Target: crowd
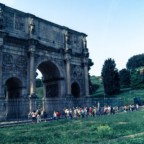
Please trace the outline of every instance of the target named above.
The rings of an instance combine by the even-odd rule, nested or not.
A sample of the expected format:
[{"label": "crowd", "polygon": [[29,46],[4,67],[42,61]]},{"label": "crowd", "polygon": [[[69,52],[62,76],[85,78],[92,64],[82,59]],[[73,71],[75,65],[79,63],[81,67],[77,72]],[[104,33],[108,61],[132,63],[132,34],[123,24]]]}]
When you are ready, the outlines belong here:
[{"label": "crowd", "polygon": [[[138,110],[139,106],[137,103],[136,105],[132,105],[122,106],[121,107],[115,106],[113,107],[108,105],[106,106],[101,107],[99,106],[85,107],[81,108],[83,107],[64,108],[62,112],[58,111],[54,111],[52,117],[50,118],[54,120],[62,118],[69,119],[73,119],[89,117],[94,117],[102,115],[108,115],[117,113],[122,112],[126,112],[131,111]],[[37,123],[41,122],[42,118],[45,122],[47,118],[47,114],[46,111],[45,111],[38,109],[37,110],[30,113],[29,113],[28,117],[32,119],[32,122],[36,123],[37,121]]]},{"label": "crowd", "polygon": [[40,110],[42,109],[37,109],[36,111],[34,110],[28,114],[28,119],[31,119],[33,123],[37,123],[41,122],[42,118],[45,122],[46,121],[47,115],[46,111]]}]

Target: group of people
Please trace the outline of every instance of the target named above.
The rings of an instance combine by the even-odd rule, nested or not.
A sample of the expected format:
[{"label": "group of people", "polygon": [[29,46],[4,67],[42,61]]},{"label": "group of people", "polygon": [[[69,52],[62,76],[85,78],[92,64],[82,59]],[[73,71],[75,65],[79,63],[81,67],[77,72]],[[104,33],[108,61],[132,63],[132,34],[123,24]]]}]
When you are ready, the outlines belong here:
[{"label": "group of people", "polygon": [[[138,104],[134,104],[136,105],[130,105],[118,107],[119,106],[113,106],[115,107],[107,105],[106,105],[102,107],[101,108],[98,104],[98,106],[85,107],[78,107],[68,108],[64,108],[63,111],[59,112],[61,111],[55,111],[53,112],[53,116],[50,118],[54,120],[62,118],[69,119],[73,119],[89,117],[95,117],[97,115],[105,115],[114,114],[120,112],[124,112],[138,110],[139,107]],[[37,123],[41,122],[42,118],[45,122],[47,118],[47,114],[46,111],[39,109],[38,108],[35,112],[35,110],[29,113],[28,116],[30,118],[31,118],[33,123]]]},{"label": "group of people", "polygon": [[40,120],[44,119],[44,121],[46,121],[47,115],[46,111],[39,109],[35,110],[34,110],[28,114],[28,118],[32,120],[32,123],[38,123],[42,121]]},{"label": "group of people", "polygon": [[[94,106],[90,107],[85,107],[81,108],[83,107],[69,108],[64,108],[63,113],[63,117],[67,119],[69,118],[72,119],[80,118],[91,117],[95,117],[97,115],[105,115],[114,114],[120,112],[126,112],[131,111],[138,110],[139,107],[138,104],[132,105],[127,105],[119,107],[117,106],[113,106],[115,107],[107,105],[102,107],[98,107]],[[54,119],[59,119],[61,117],[61,113],[59,112],[54,111],[53,116]]]}]

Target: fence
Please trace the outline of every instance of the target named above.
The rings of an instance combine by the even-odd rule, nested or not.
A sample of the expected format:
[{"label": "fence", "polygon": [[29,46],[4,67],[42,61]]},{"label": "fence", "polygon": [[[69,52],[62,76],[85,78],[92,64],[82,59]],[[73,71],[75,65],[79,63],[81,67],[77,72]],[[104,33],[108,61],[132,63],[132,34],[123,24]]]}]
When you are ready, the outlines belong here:
[{"label": "fence", "polygon": [[28,114],[30,111],[31,108],[31,111],[38,109],[42,109],[41,110],[45,109],[49,116],[51,115],[52,117],[53,110],[62,112],[64,108],[82,107],[87,106],[87,107],[94,106],[98,106],[98,105],[102,107],[105,105],[116,106],[121,106],[123,105],[123,101],[122,100],[117,98],[117,99],[112,98],[108,99],[108,98],[103,99],[93,98],[63,98],[59,99],[48,99],[44,100],[36,99],[14,99],[5,100],[7,99],[1,100],[0,101],[0,121],[9,120],[17,120],[26,119],[28,118]]}]

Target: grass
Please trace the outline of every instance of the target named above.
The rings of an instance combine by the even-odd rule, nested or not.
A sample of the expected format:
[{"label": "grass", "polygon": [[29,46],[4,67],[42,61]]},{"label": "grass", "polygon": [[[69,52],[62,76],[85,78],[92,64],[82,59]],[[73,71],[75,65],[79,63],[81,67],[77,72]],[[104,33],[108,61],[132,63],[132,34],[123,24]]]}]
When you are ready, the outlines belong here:
[{"label": "grass", "polygon": [[136,111],[138,112],[119,113],[121,114],[102,116],[94,118],[89,118],[74,120],[62,120],[36,124],[30,124],[22,126],[18,126],[9,128],[1,128],[0,131],[0,140],[1,144],[98,144],[102,142],[102,144],[106,143],[107,144],[143,144],[144,142],[144,135],[139,136],[139,135],[135,137],[123,138],[124,136],[133,135],[139,133],[144,132],[144,111]]}]

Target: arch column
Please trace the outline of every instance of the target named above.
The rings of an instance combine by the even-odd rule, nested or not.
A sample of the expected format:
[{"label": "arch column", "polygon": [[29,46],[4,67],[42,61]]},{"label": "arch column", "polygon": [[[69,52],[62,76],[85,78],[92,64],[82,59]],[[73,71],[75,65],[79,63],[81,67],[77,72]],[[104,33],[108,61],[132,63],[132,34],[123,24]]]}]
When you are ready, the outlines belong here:
[{"label": "arch column", "polygon": [[83,43],[83,57],[84,55],[83,60],[84,70],[84,74],[85,88],[85,95],[86,97],[89,96],[89,85],[88,72],[88,61],[89,55],[87,47],[87,42],[85,37],[84,36]]},{"label": "arch column", "polygon": [[0,34],[0,98],[4,98],[4,91],[2,89],[2,84],[3,86],[2,81],[2,73],[3,75],[2,67],[3,53],[2,48],[3,50],[4,43],[4,39],[6,35],[7,34],[1,31]]},{"label": "arch column", "polygon": [[44,91],[42,102],[42,106],[43,108],[42,107],[43,111],[46,111],[46,85],[47,84],[43,83],[43,93]]},{"label": "arch column", "polygon": [[68,54],[65,55],[66,67],[66,78],[67,92],[67,96],[70,96],[71,94],[71,74],[70,76],[71,70],[70,62],[71,60],[71,56]]},{"label": "arch column", "polygon": [[30,46],[29,53],[30,51],[30,95],[31,97],[34,93],[34,58],[35,46]]},{"label": "arch column", "polygon": [[0,38],[0,97],[3,97],[2,94],[3,96],[2,91],[2,59],[3,53],[2,55],[3,43],[3,39]]},{"label": "arch column", "polygon": [[37,42],[36,40],[30,39],[29,42],[29,54],[30,58],[29,73],[29,83],[30,81],[29,87],[30,85],[29,90],[29,99],[30,97],[29,106],[29,111],[32,112],[32,108],[35,108],[35,99],[34,101],[35,97],[35,75],[34,66],[34,62],[35,58],[34,60],[36,46]]},{"label": "arch column", "polygon": [[89,96],[89,86],[88,73],[88,59],[84,58],[83,62],[84,66],[84,74],[85,88],[85,96]]},{"label": "arch column", "polygon": [[66,83],[67,89],[66,93],[67,97],[70,96],[71,96],[71,49],[68,48],[68,34],[66,31],[65,38],[65,55],[66,69]]}]

